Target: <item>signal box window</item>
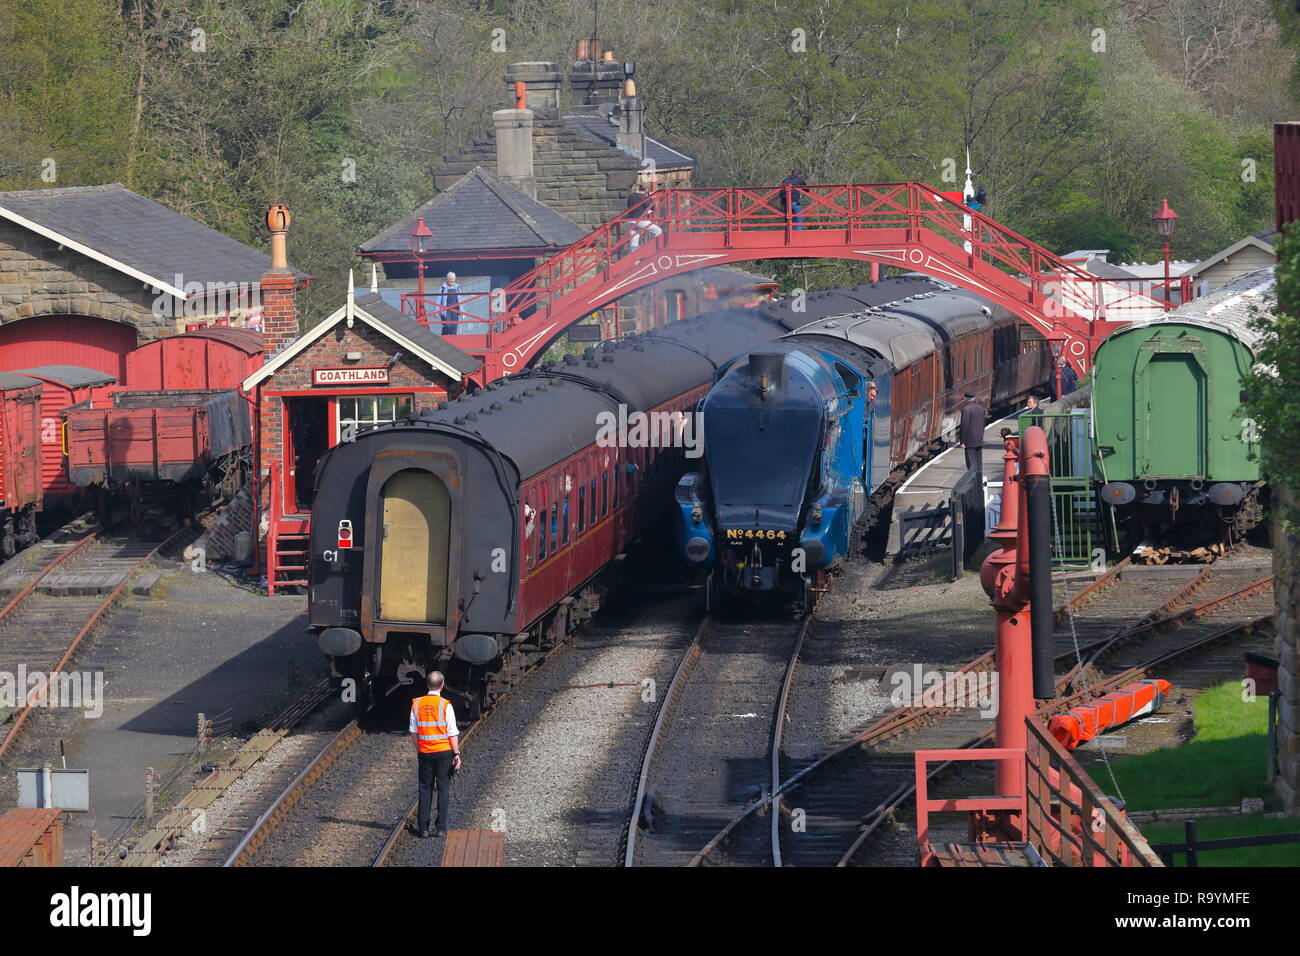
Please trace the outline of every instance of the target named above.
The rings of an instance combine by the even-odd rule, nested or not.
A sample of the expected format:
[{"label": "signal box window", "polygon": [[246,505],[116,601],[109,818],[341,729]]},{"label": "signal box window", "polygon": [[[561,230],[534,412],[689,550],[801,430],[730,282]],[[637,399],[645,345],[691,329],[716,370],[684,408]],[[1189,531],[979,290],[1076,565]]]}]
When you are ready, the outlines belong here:
[{"label": "signal box window", "polygon": [[411,414],[413,399],[412,395],[362,395],[338,397],[337,404],[340,438],[344,422],[355,422],[357,434],[380,425],[404,419]]}]

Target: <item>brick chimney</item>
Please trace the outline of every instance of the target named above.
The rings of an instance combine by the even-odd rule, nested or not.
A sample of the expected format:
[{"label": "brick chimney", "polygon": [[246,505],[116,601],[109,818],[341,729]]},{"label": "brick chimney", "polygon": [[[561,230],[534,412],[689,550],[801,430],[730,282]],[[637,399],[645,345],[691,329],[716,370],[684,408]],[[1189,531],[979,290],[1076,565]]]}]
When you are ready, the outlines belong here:
[{"label": "brick chimney", "polygon": [[497,172],[498,176],[529,197],[536,199],[536,180],[534,174],[532,137],[534,114],[532,110],[525,108],[494,110],[493,119],[496,140]]},{"label": "brick chimney", "polygon": [[646,139],[644,129],[644,103],[637,95],[634,80],[629,76],[623,84],[623,94],[620,101],[619,127],[616,140],[620,148],[631,153],[639,158],[643,158],[646,153]]},{"label": "brick chimney", "polygon": [[513,100],[517,83],[524,83],[526,100],[523,107],[532,110],[536,113],[553,113],[557,117],[560,109],[560,94],[563,78],[558,64],[552,62],[537,61],[512,64],[508,67],[504,78]]},{"label": "brick chimney", "polygon": [[624,76],[622,64],[615,62],[612,51],[601,51],[599,41],[579,40],[577,55],[570,68],[571,108],[574,112],[594,111],[618,100]]},{"label": "brick chimney", "polygon": [[297,279],[288,267],[285,237],[292,218],[283,204],[274,204],[268,208],[266,220],[271,238],[271,269],[261,277],[260,287],[264,351],[268,359],[299,337],[296,297]]}]

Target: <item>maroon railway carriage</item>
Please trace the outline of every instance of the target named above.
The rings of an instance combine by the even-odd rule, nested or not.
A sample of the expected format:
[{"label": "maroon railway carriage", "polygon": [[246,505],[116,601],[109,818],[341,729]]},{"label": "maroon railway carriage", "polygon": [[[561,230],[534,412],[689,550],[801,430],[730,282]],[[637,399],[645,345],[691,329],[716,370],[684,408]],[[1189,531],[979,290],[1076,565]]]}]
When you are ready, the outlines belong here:
[{"label": "maroon railway carriage", "polygon": [[42,503],[41,458],[39,450],[42,382],[35,378],[11,372],[0,372],[0,513],[4,517],[0,529],[0,557],[6,559],[37,540],[36,517]]},{"label": "maroon railway carriage", "polygon": [[311,532],[309,623],[339,673],[359,680],[362,704],[432,666],[448,672],[452,694],[473,713],[509,688],[527,662],[599,607],[599,576],[633,540],[667,519],[673,485],[685,466],[685,450],[636,431],[637,421],[662,427],[693,411],[721,364],[781,331],[780,323],[760,310],[736,309],[679,322],[645,336],[588,350],[584,358],[521,374],[403,422],[380,426],[328,451],[319,466]]}]

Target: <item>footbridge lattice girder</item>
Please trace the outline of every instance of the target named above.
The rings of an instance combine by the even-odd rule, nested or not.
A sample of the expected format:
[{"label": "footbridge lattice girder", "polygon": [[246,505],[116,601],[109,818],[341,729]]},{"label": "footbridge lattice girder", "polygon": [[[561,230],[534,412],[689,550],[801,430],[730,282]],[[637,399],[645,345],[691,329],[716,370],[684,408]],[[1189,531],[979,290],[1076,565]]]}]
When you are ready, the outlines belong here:
[{"label": "footbridge lattice girder", "polygon": [[[759,188],[662,189],[652,192],[646,206],[611,220],[502,289],[463,297],[454,308],[443,308],[436,295],[403,295],[403,309],[420,321],[457,332],[446,339],[484,360],[484,382],[523,369],[568,327],[623,296],[664,279],[705,267],[774,258],[839,258],[871,261],[922,273],[969,290],[1012,311],[1045,336],[1062,342],[1064,355],[1082,376],[1089,370],[1092,353],[1109,331],[1126,322],[1158,314],[1165,307],[1153,298],[1104,281],[922,183]],[[661,234],[652,237],[649,222],[659,227]],[[636,232],[643,241],[631,248]]]}]

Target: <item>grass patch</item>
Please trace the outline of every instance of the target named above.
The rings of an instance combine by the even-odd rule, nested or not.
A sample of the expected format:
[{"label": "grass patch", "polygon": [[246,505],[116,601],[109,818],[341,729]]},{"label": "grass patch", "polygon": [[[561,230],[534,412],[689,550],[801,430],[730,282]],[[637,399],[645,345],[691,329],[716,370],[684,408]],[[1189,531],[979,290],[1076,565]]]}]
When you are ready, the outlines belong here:
[{"label": "grass patch", "polygon": [[[1300,866],[1300,842],[1285,845],[1239,848],[1199,852],[1197,867],[1292,866]],[[1275,833],[1300,832],[1300,819],[1292,818],[1272,819],[1258,816],[1224,818],[1220,817],[1197,820],[1197,841]],[[1186,838],[1182,823],[1165,824],[1149,824],[1142,827],[1142,831],[1150,843],[1181,842]],[[1174,861],[1176,866],[1186,866],[1186,854],[1175,854]]]},{"label": "grass patch", "polygon": [[[1126,757],[1111,756],[1110,763],[1129,810],[1141,810],[1217,806],[1239,806],[1244,797],[1272,797],[1272,789],[1265,781],[1266,765],[1268,700],[1260,695],[1252,703],[1241,700],[1241,683],[1230,681],[1205,691],[1194,702],[1195,737],[1184,745]],[[1106,793],[1113,790],[1106,767],[1099,761],[1088,766],[1088,770]]]}]

